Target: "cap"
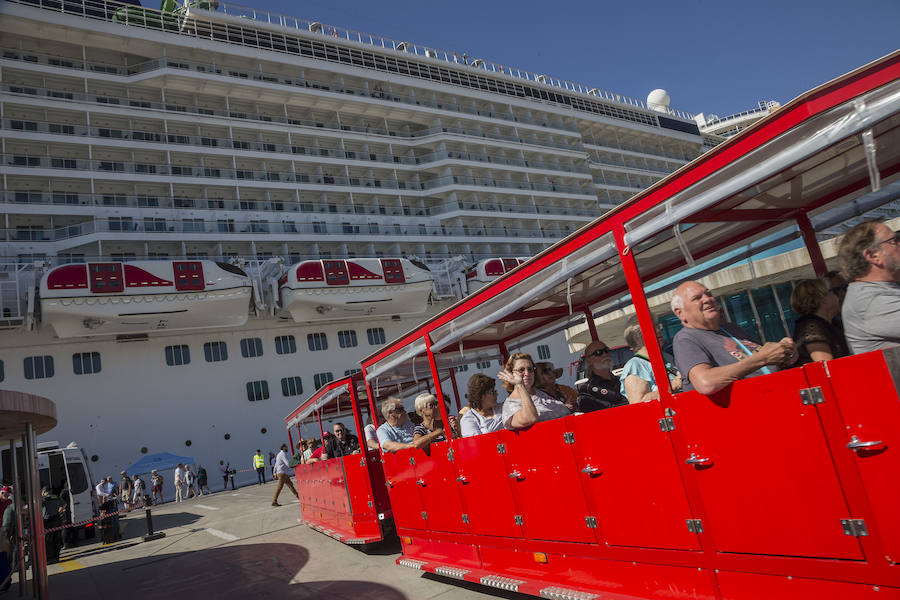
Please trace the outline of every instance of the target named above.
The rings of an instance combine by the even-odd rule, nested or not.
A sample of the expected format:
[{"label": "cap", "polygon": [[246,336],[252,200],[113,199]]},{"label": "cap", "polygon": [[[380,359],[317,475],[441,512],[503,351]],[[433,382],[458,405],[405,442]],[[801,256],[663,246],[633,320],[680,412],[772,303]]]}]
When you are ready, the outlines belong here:
[{"label": "cap", "polygon": [[0,488],[0,492],[7,493],[12,493],[12,490],[10,486],[2,486],[4,487]]},{"label": "cap", "polygon": [[553,369],[552,363],[548,362],[538,362],[535,366],[538,371],[542,371],[545,369],[551,369],[554,376],[557,379],[561,377],[563,373],[563,368],[557,368]]}]

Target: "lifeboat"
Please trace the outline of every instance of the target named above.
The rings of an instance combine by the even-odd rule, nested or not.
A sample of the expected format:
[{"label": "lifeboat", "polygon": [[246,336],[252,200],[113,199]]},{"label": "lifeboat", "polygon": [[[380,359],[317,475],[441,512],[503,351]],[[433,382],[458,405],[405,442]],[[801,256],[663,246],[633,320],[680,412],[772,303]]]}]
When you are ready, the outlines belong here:
[{"label": "lifeboat", "polygon": [[40,303],[43,322],[51,326],[59,338],[120,334],[136,334],[167,330],[181,330],[240,326],[246,323],[252,287],[250,279],[242,270],[229,264],[203,260],[191,261],[161,261],[105,262],[65,265],[53,268],[42,277],[40,285]]},{"label": "lifeboat", "polygon": [[433,288],[433,276],[424,265],[417,265],[407,259],[360,258],[343,260],[308,260],[295,264],[279,281],[282,310],[288,312],[294,321],[303,322],[351,318],[419,314],[426,312],[429,295]]},{"label": "lifeboat", "polygon": [[466,278],[466,282],[467,294],[470,294],[491,282],[525,262],[528,259],[516,258],[491,258],[482,260],[467,269],[465,274]]}]

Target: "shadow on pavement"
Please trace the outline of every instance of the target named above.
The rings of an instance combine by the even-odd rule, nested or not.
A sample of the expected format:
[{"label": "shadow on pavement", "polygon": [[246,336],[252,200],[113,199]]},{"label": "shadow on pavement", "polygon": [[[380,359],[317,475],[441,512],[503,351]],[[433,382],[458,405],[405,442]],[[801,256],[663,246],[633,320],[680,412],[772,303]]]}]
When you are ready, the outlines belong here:
[{"label": "shadow on pavement", "polygon": [[[53,600],[84,597],[106,598],[111,596],[104,592],[127,589],[126,597],[153,600],[215,596],[216,600],[259,598],[295,599],[350,598],[365,600],[408,600],[404,594],[390,586],[359,580],[303,581],[303,568],[309,560],[308,549],[292,544],[272,543],[220,547],[181,553],[163,554],[91,567],[90,579],[101,589],[87,589],[84,571],[74,571],[55,574],[50,578],[50,590]],[[295,575],[300,581],[290,583]]]}]

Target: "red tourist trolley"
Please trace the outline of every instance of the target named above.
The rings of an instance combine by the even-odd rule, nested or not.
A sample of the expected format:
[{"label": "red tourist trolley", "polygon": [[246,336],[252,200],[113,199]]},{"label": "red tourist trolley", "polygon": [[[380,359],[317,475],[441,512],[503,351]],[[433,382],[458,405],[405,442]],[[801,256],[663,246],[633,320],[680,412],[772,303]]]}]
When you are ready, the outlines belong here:
[{"label": "red tourist trolley", "polygon": [[[403,552],[399,565],[552,599],[749,598],[900,598],[900,347],[790,369],[739,381],[709,397],[694,391],[674,393],[663,384],[658,400],[543,422],[523,432],[503,431],[431,444],[429,449],[382,454],[384,475]],[[375,389],[421,380],[440,381],[461,364],[501,357],[569,327],[586,326],[597,340],[596,325],[628,305],[637,314],[657,382],[668,380],[653,321],[679,282],[710,275],[801,238],[809,255],[808,276],[825,274],[834,243],[819,244],[815,234],[900,197],[900,51],[813,90],[361,362],[372,413]]]}]

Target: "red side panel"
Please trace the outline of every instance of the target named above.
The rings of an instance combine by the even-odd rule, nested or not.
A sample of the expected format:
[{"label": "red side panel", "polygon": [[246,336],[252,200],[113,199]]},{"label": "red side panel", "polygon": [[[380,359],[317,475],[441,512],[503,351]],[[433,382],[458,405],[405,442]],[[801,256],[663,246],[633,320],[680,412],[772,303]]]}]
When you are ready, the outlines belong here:
[{"label": "red side panel", "polygon": [[127,288],[150,287],[164,287],[173,286],[172,282],[156,276],[142,269],[125,263],[124,268],[124,275]]},{"label": "red side panel", "polygon": [[509,272],[518,266],[519,262],[517,259],[513,258],[502,258],[503,265],[505,272]]},{"label": "red side panel", "polygon": [[866,600],[900,600],[900,589],[878,586],[804,578],[721,571],[717,575],[722,597],[731,600],[758,600],[763,598],[767,600],[827,599]]},{"label": "red side panel", "polygon": [[428,516],[428,529],[435,531],[465,533],[468,529],[462,518],[463,510],[456,480],[457,475],[454,463],[448,458],[449,442],[432,443],[429,448],[430,458],[417,461],[415,466],[416,480],[422,501]]},{"label": "red side panel", "polygon": [[[803,370],[795,368],[770,375],[742,380],[709,398],[694,392],[679,394],[673,401],[675,426],[687,443],[678,460],[707,460],[691,469],[701,495],[704,509],[703,529],[713,535],[716,548],[719,552],[859,560],[864,558],[858,539],[844,534],[839,524],[849,513],[815,406],[803,405],[799,391],[809,386]],[[771,534],[776,522],[779,535]]]},{"label": "red side panel", "polygon": [[[872,352],[828,362],[831,386],[846,428],[845,437],[835,451],[852,457],[858,469],[868,501],[874,514],[874,523],[869,533],[880,537],[887,559],[894,563],[900,563],[900,462],[900,401],[900,347],[880,352]],[[848,445],[871,444],[855,450]],[[864,377],[864,393],[861,393],[861,376]]]},{"label": "red side panel", "polygon": [[347,268],[346,261],[342,260],[324,260],[322,261],[325,273],[325,280],[328,285],[349,285],[349,276]]},{"label": "red side panel", "polygon": [[310,281],[325,281],[324,273],[322,265],[320,261],[308,261],[299,264],[296,269],[297,282]]},{"label": "red side panel", "polygon": [[49,290],[62,289],[86,289],[88,286],[87,265],[81,264],[75,265],[66,265],[54,269],[49,273],[47,281],[47,286]]},{"label": "red side panel", "polygon": [[378,280],[383,278],[381,276],[366,269],[360,265],[352,261],[347,261],[347,265],[349,274],[351,280]]},{"label": "red side panel", "polygon": [[384,274],[384,279],[386,283],[405,283],[405,276],[402,264],[399,259],[381,259],[381,263]]},{"label": "red side panel", "polygon": [[96,293],[120,293],[124,291],[123,272],[122,263],[90,263],[88,267],[90,275],[90,280],[91,292]]},{"label": "red side panel", "polygon": [[697,534],[689,532],[685,524],[692,516],[668,432],[661,431],[658,423],[663,411],[657,402],[630,405],[568,418],[569,428],[574,434],[577,467],[594,516],[598,522],[598,534],[609,546],[700,550]]},{"label": "red side panel", "polygon": [[499,276],[504,274],[503,262],[499,259],[491,259],[486,262],[484,266],[485,270],[485,274],[488,276]]},{"label": "red side panel", "polygon": [[392,510],[397,529],[427,529],[427,522],[422,514],[425,509],[419,494],[414,467],[410,460],[414,463],[418,456],[425,454],[418,450],[403,450],[395,453],[384,452],[382,457]]},{"label": "red side panel", "polygon": [[522,534],[522,527],[515,522],[516,509],[508,480],[505,476],[506,466],[502,455],[498,453],[499,433],[487,434],[454,440],[454,460],[458,473],[458,485],[469,522],[469,530],[471,534],[520,538]]},{"label": "red side panel", "polygon": [[175,286],[177,291],[202,291],[205,287],[205,282],[202,264],[198,261],[173,261],[173,266],[175,277]]}]

